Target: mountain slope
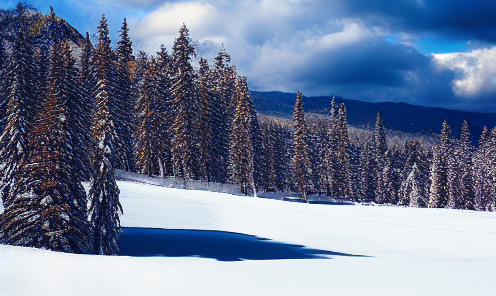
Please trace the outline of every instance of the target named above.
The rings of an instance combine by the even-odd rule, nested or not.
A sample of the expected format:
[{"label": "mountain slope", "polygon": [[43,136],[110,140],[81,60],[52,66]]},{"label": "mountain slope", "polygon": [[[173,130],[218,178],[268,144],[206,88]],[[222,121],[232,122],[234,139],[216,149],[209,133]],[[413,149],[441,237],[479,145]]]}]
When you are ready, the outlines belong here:
[{"label": "mountain slope", "polygon": [[[496,124],[496,113],[483,113],[456,111],[440,108],[417,106],[404,103],[380,102],[374,103],[345,99],[336,96],[336,103],[346,103],[348,123],[354,126],[374,126],[377,112],[380,112],[385,121],[387,129],[402,131],[410,133],[439,133],[443,120],[446,119],[450,125],[456,137],[459,133],[463,120],[467,120],[472,133],[475,139],[480,133],[483,126],[492,127]],[[290,117],[297,94],[277,92],[264,92],[252,91],[251,94],[254,100],[257,111],[263,114],[285,117]],[[304,104],[306,112],[311,112],[325,114],[328,112],[332,97],[325,97],[305,97]]]}]

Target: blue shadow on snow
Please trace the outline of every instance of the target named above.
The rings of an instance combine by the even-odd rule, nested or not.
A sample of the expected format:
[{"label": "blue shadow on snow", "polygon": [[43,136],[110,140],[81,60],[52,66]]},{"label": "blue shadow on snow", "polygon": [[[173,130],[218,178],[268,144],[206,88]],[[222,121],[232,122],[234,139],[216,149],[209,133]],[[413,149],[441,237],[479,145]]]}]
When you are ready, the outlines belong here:
[{"label": "blue shadow on snow", "polygon": [[311,249],[301,245],[281,243],[250,235],[229,232],[206,230],[190,230],[145,228],[131,228],[123,227],[119,243],[121,256],[149,257],[153,256],[182,257],[194,256],[204,258],[210,258],[223,261],[260,260],[293,259],[330,259],[326,256],[343,256],[366,257],[365,256],[334,252],[325,250]]}]

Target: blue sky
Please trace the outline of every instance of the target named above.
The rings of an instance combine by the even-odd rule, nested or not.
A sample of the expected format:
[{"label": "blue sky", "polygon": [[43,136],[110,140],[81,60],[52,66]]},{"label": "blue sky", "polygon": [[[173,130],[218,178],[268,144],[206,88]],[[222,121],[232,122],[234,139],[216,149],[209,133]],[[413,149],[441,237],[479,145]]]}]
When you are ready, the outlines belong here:
[{"label": "blue sky", "polygon": [[[230,54],[239,74],[247,76],[251,90],[275,90],[293,92],[300,90],[306,95],[339,95],[346,98],[368,101],[392,101],[473,111],[496,112],[496,0],[390,0],[317,0],[311,1],[289,0],[260,0],[238,1],[216,0],[178,1],[146,0],[31,0],[26,2],[48,14],[50,4],[59,16],[65,19],[83,34],[87,31],[94,35],[103,12],[109,20],[112,37],[115,42],[124,17],[128,20],[135,50],[144,50],[152,54],[163,44],[170,49],[182,23],[186,23],[200,54],[211,61],[223,43]],[[0,8],[12,8],[18,1],[1,0]]]}]

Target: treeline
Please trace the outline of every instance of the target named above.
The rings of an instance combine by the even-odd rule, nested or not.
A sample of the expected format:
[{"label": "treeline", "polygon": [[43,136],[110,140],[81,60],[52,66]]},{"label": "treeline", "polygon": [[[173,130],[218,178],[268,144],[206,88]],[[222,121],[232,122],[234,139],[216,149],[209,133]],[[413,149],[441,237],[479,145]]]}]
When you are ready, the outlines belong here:
[{"label": "treeline", "polygon": [[396,141],[388,136],[383,119],[378,112],[374,129],[370,132],[348,127],[346,119],[346,107],[342,103],[336,106],[333,99],[330,108],[330,114],[326,116],[312,114],[311,119],[305,119],[301,101],[302,97],[298,92],[292,120],[290,121],[275,117],[265,116],[260,117],[266,162],[267,176],[259,187],[271,191],[297,191],[304,200],[308,194],[326,195],[339,200],[417,207],[445,208],[494,211],[496,207],[496,128],[490,130],[484,127],[477,146],[473,146],[468,123],[464,120],[458,140],[453,137],[450,126],[444,120],[440,135],[433,145],[413,136],[402,141]]}]

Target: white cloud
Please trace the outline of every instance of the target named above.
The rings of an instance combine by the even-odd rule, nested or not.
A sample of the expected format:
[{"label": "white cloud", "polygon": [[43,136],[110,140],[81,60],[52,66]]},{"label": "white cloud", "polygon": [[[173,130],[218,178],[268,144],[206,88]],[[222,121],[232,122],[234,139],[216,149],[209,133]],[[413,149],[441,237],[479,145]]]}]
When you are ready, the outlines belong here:
[{"label": "white cloud", "polygon": [[456,72],[460,77],[452,81],[453,85],[453,90],[458,96],[469,97],[492,94],[496,95],[496,46],[491,48],[479,49],[466,53],[433,54],[437,65],[443,69],[448,69]]},{"label": "white cloud", "polygon": [[216,8],[209,4],[205,4],[194,2],[180,2],[176,3],[166,3],[150,13],[140,20],[133,20],[133,24],[135,28],[135,34],[141,38],[164,35],[176,35],[183,23],[187,25],[190,30],[201,30],[205,27],[207,27],[215,20]]}]

